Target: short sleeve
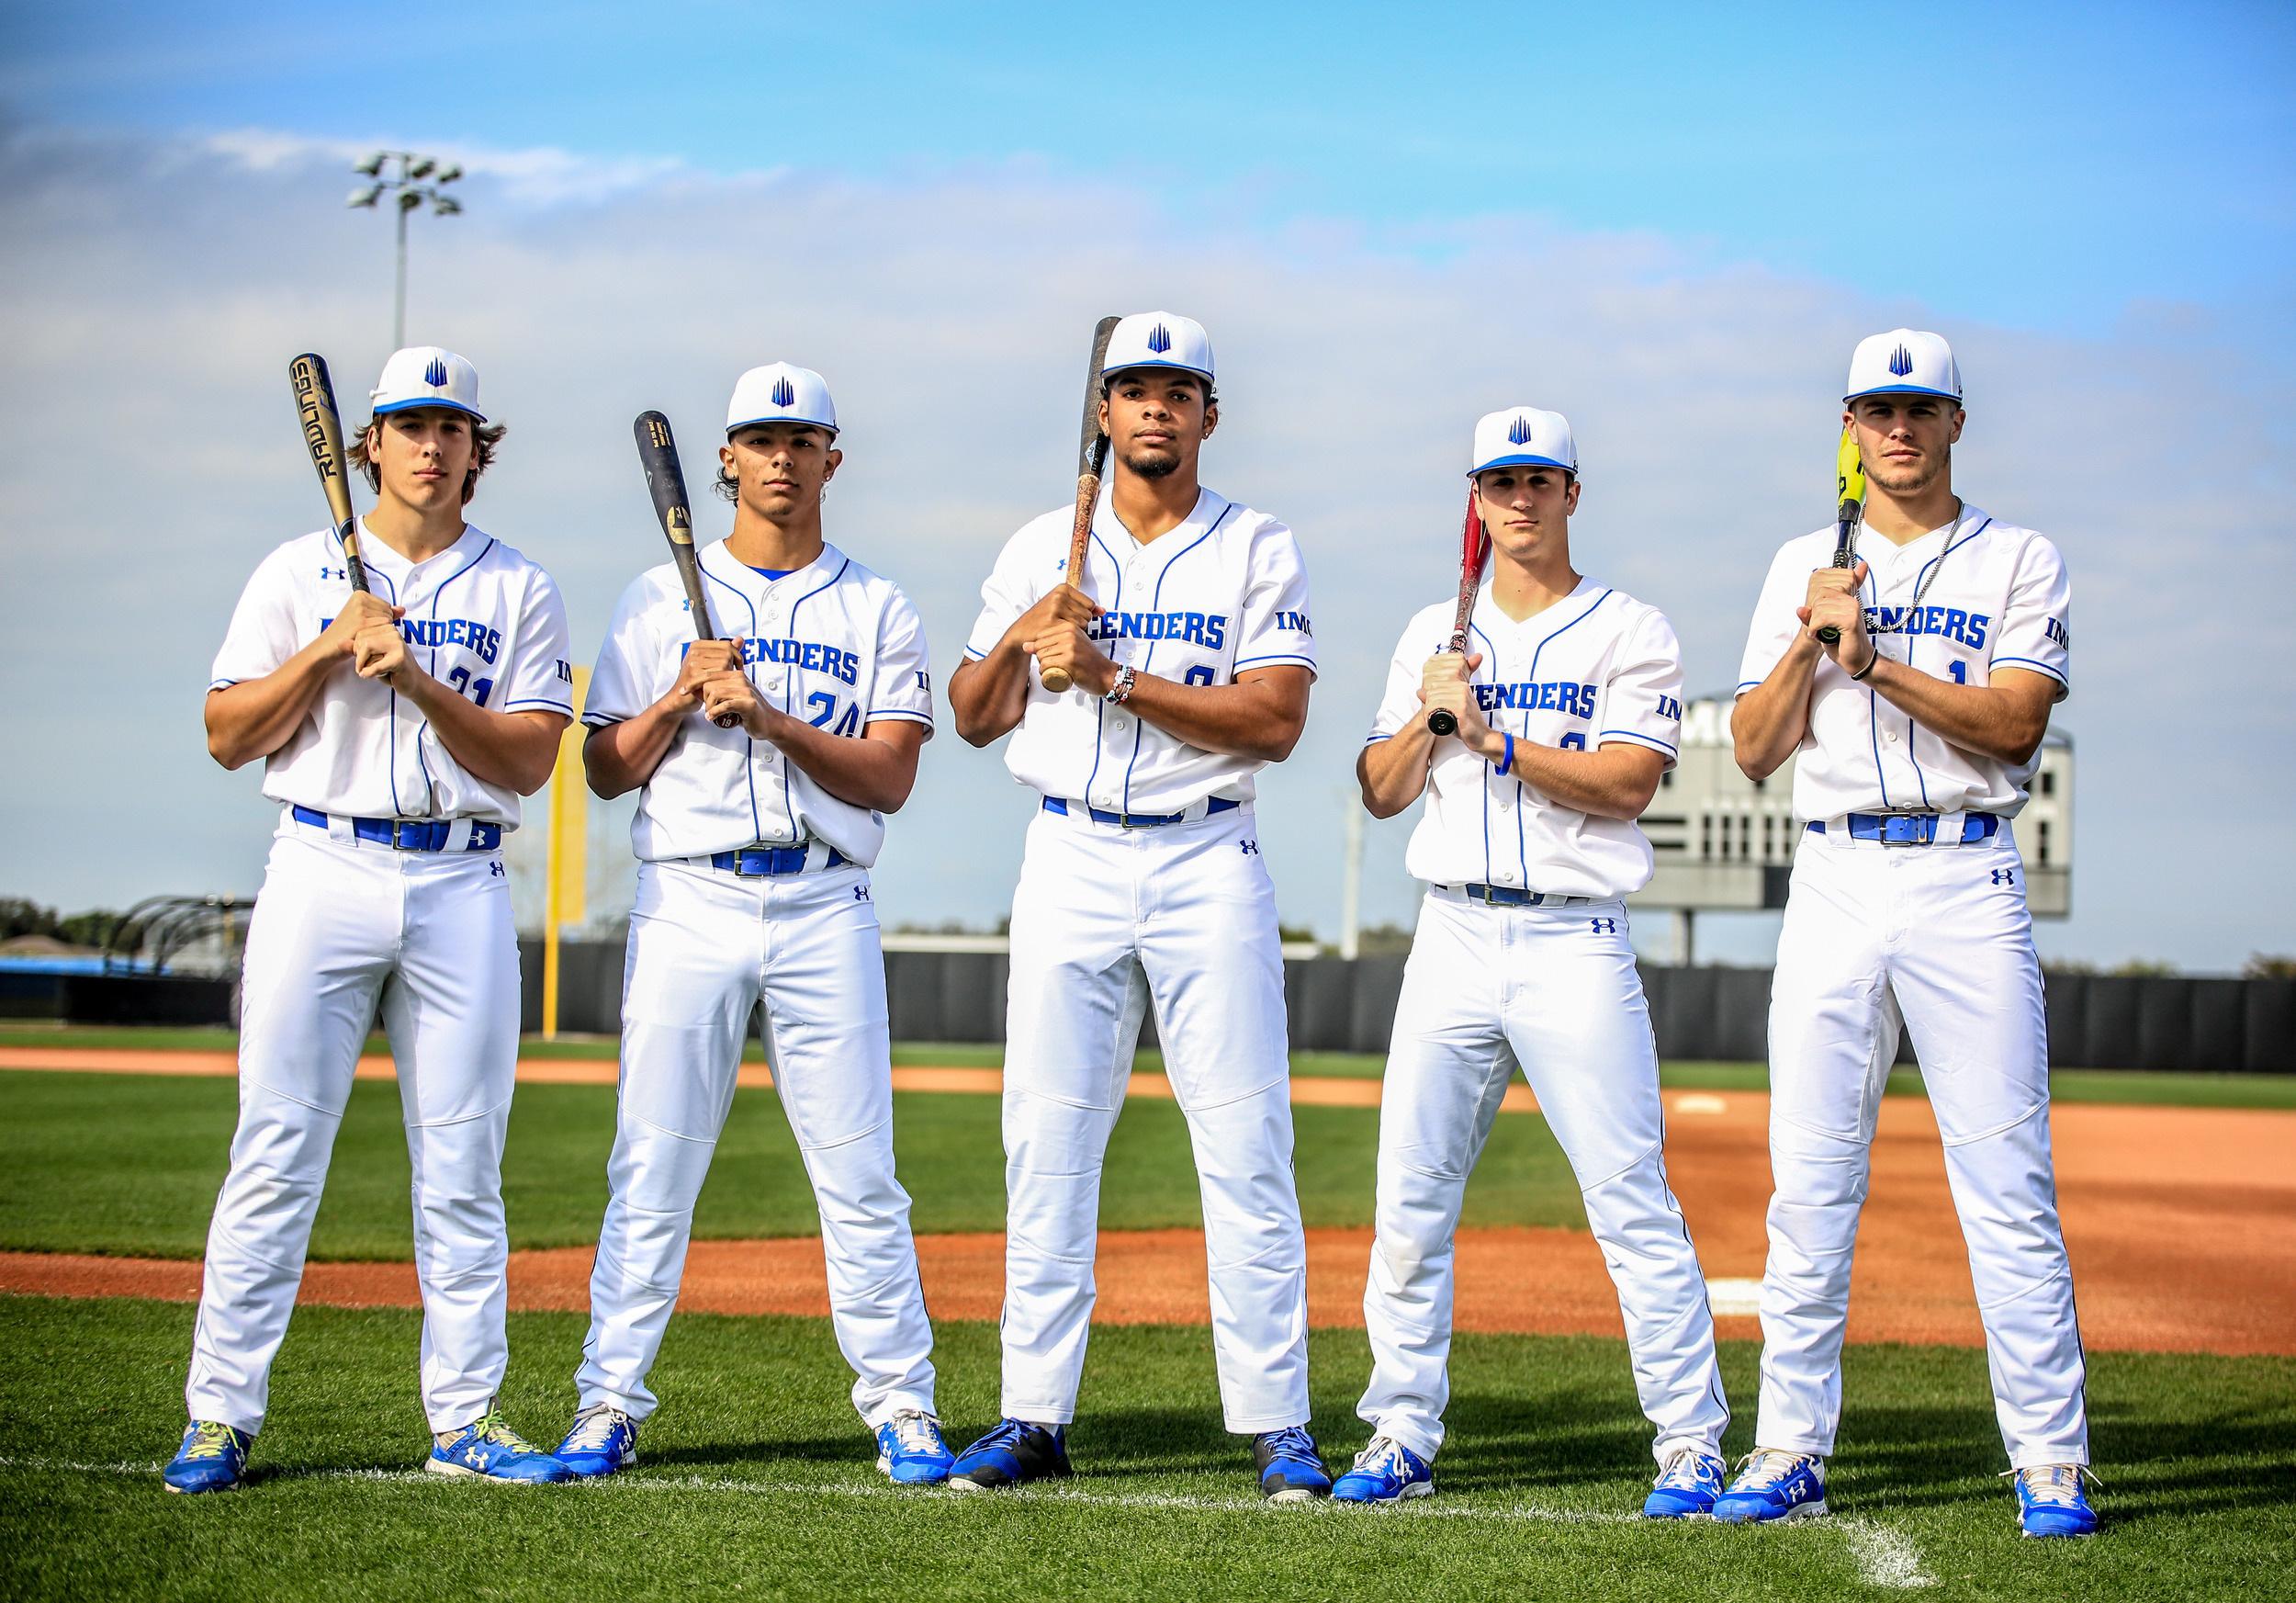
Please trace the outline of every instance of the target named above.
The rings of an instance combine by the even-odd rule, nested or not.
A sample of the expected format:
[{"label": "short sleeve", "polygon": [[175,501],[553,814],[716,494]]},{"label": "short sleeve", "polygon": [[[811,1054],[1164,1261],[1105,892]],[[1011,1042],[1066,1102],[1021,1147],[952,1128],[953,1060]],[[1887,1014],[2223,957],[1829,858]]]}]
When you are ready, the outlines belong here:
[{"label": "short sleeve", "polygon": [[921,620],[915,607],[899,589],[892,589],[880,618],[874,672],[863,724],[883,720],[908,721],[925,725],[929,738],[934,723],[929,652]]},{"label": "short sleeve", "polygon": [[501,666],[498,678],[506,694],[498,705],[501,712],[543,711],[572,716],[572,674],[568,632],[562,599],[554,581],[541,568],[531,569],[516,632],[510,645],[510,661]]},{"label": "short sleeve", "polygon": [[1660,613],[1650,610],[1632,633],[1599,699],[1604,727],[1595,733],[1597,747],[1615,741],[1637,745],[1658,751],[1671,769],[1678,759],[1683,678],[1679,643],[1669,621]]},{"label": "short sleeve", "polygon": [[1789,546],[1774,559],[1757,601],[1735,693],[1740,696],[1761,684],[1783,660],[1802,627],[1797,612],[1807,593],[1809,570],[1800,567]]},{"label": "short sleeve", "polygon": [[649,587],[643,578],[631,583],[622,594],[601,647],[587,692],[582,723],[594,728],[627,720],[653,704],[667,686],[658,686],[661,654],[647,619]]},{"label": "short sleeve", "polygon": [[1396,646],[1384,690],[1365,745],[1387,740],[1401,731],[1422,706],[1420,693],[1427,653],[1414,651],[1414,628],[1407,628]]},{"label": "short sleeve", "polygon": [[288,555],[284,549],[269,555],[250,578],[232,614],[224,640],[211,665],[209,691],[269,675],[284,665],[304,643],[298,639],[296,604]]},{"label": "short sleeve", "polygon": [[2059,682],[2055,699],[2062,700],[2069,694],[2069,579],[2059,552],[2049,540],[2035,535],[2025,544],[2009,586],[2005,615],[1996,625],[1992,641],[1991,669],[2009,668],[2041,672]]},{"label": "short sleeve", "polygon": [[994,649],[1008,629],[1040,597],[1043,591],[1031,585],[1024,551],[1032,545],[1025,528],[1007,541],[982,590],[983,607],[969,636],[963,655],[970,660],[984,658]]},{"label": "short sleeve", "polygon": [[1236,672],[1276,666],[1299,666],[1314,672],[1317,667],[1310,617],[1307,576],[1296,537],[1287,526],[1270,520],[1255,536],[1248,556],[1248,569],[1232,666]]}]

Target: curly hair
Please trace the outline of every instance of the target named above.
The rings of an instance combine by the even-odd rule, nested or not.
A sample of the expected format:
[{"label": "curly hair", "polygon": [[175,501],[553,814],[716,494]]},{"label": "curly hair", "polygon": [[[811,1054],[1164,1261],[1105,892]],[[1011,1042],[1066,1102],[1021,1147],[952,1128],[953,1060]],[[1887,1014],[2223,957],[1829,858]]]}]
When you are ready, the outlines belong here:
[{"label": "curly hair", "polygon": [[[473,428],[473,458],[462,487],[461,502],[467,505],[473,498],[478,480],[493,462],[499,445],[506,434],[506,425],[488,423]],[[363,473],[371,490],[379,492],[379,470],[367,444],[381,424],[381,418],[373,418],[348,446],[346,454],[352,467]]]}]

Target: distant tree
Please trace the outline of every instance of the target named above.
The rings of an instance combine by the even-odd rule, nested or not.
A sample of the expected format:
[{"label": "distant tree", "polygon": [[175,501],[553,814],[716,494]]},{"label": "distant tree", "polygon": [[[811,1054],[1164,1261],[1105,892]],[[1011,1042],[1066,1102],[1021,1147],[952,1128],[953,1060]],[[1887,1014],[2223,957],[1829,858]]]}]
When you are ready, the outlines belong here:
[{"label": "distant tree", "polygon": [[1286,943],[1303,942],[1312,943],[1317,940],[1311,927],[1284,925],[1279,923],[1279,940]]},{"label": "distant tree", "polygon": [[2131,958],[2113,967],[2110,972],[2115,977],[2165,977],[2177,976],[2180,971],[2173,963],[2159,960]]},{"label": "distant tree", "polygon": [[61,926],[54,910],[21,897],[0,897],[0,940],[29,934],[63,938]]},{"label": "distant tree", "polygon": [[78,945],[107,947],[126,920],[124,914],[107,909],[96,909],[75,914],[61,920],[58,926],[61,938]]},{"label": "distant tree", "polygon": [[2081,959],[2061,958],[2052,958],[2043,961],[2042,965],[2044,975],[2086,976],[2097,974],[2099,968],[2095,963]]},{"label": "distant tree", "polygon": [[2244,977],[2255,979],[2296,979],[2296,955],[2282,954],[2251,954],[2244,967]]}]

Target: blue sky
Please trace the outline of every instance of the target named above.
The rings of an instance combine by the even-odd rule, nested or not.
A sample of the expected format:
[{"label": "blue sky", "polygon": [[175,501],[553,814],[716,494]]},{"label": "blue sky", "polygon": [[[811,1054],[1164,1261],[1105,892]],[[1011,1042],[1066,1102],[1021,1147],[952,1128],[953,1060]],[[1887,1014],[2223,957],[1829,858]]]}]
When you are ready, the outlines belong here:
[{"label": "blue sky", "polygon": [[[658,405],[695,438],[742,367],[782,356],[827,372],[849,428],[829,534],[916,597],[945,678],[996,547],[1069,482],[1076,344],[1099,313],[1162,304],[1211,326],[1226,405],[1208,480],[1291,522],[1308,551],[1325,667],[1302,748],[1263,783],[1263,841],[1290,921],[1333,930],[1349,768],[1402,618],[1448,593],[1465,430],[1483,410],[1528,402],[1568,412],[1590,468],[1573,539],[1581,568],[1668,611],[1695,693],[1728,685],[1768,555],[1829,515],[1839,373],[1857,336],[1905,322],[1952,336],[1972,389],[1958,486],[1981,506],[2056,537],[2076,578],[2076,693],[2057,717],[2079,755],[2074,918],[2040,929],[2044,954],[2233,969],[2252,951],[2296,949],[2296,856],[2253,848],[2296,812],[2296,622],[2225,600],[2296,589],[2296,379],[2283,356],[2296,338],[2296,10],[2278,6],[1579,9],[1163,8],[1150,22],[1084,27],[1067,11],[656,6],[508,6],[400,16],[310,7],[10,8],[0,21],[0,708],[21,772],[0,840],[0,889],[79,908],[163,890],[253,890],[266,834],[253,773],[221,774],[200,750],[197,696],[231,600],[263,552],[319,519],[285,407],[286,358],[319,348],[354,397],[388,351],[389,226],[342,204],[357,154],[383,144],[462,160],[466,215],[416,222],[409,335],[468,354],[513,432],[473,516],[552,568],[586,654],[624,582],[659,550],[628,447],[630,416]],[[940,739],[879,868],[885,921],[993,920],[1006,907],[1026,807],[992,757]],[[1371,827],[1367,916],[1409,922],[1413,898],[1397,821]],[[1753,918],[1701,935],[1714,955],[1765,962],[1771,928]],[[167,852],[112,851],[165,821]]]}]

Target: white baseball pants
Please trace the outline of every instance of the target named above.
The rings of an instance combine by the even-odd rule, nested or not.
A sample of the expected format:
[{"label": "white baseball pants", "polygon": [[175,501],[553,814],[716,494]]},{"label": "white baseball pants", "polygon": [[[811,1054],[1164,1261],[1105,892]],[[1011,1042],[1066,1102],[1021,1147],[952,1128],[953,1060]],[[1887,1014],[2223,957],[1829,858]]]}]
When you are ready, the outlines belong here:
[{"label": "white baseball pants", "polygon": [[1761,1306],[1764,1340],[1757,1441],[1762,1447],[1824,1455],[1833,1451],[1841,1406],[1840,1361],[1855,1236],[1868,1182],[1870,1146],[1901,1025],[1910,1032],[1942,1139],[1948,1179],[1964,1233],[1986,1344],[1998,1420],[2014,1467],[2088,1462],[2084,1358],[2053,1181],[2043,990],[2017,849],[2007,829],[1982,844],[1893,847],[1809,834],[1797,852],[1778,951],[1770,1022],[1773,1195],[1768,1216],[1770,1249]]},{"label": "white baseball pants", "polygon": [[519,965],[507,878],[495,852],[409,852],[290,821],[275,841],[248,935],[243,971],[239,1124],[210,1229],[186,1401],[190,1417],[258,1431],[266,1411],[269,1371],[288,1326],[335,1137],[377,1001],[397,1067],[412,1177],[413,1240],[423,1309],[420,1394],[433,1431],[456,1429],[490,1408],[506,1368],[507,1233],[499,1169],[514,1078],[520,1008]]},{"label": "white baseball pants", "polygon": [[1003,1415],[1050,1425],[1073,1420],[1088,1335],[1102,1160],[1125,1093],[1143,1010],[1154,999],[1168,1076],[1191,1133],[1206,1232],[1214,1349],[1226,1429],[1247,1435],[1307,1422],[1305,1245],[1293,1176],[1286,1010],[1274,896],[1248,807],[1186,823],[1133,829],[1097,823],[1075,806],[1067,816],[1041,812],[1031,825],[1013,907],[1004,1110],[1007,1195],[1007,1293],[1003,1314]]},{"label": "white baseball pants", "polygon": [[1581,1187],[1590,1228],[1618,1293],[1640,1405],[1656,1428],[1655,1455],[1660,1462],[1683,1447],[1717,1455],[1728,1417],[1705,1281],[1690,1236],[1664,1172],[1662,1116],[1653,1043],[1622,901],[1563,908],[1491,908],[1437,887],[1424,899],[1396,1012],[1382,1094],[1374,1247],[1364,1304],[1374,1369],[1357,1412],[1375,1430],[1431,1459],[1443,1441],[1455,1281],[1454,1241],[1465,1189],[1516,1067],[1521,1067]]},{"label": "white baseball pants", "polygon": [[611,1190],[591,1280],[592,1320],[577,1381],[581,1408],[607,1403],[642,1420],[658,1405],[647,1382],[679,1293],[696,1202],[732,1101],[750,1014],[762,998],[773,1079],[817,1200],[835,1339],[856,1377],[851,1400],[872,1428],[903,1409],[934,1410],[932,1345],[909,1221],[910,1199],[895,1179],[885,976],[867,873],[854,865],[782,876],[747,877],[673,862],[640,864],[625,965],[618,1124],[608,1172]]}]

